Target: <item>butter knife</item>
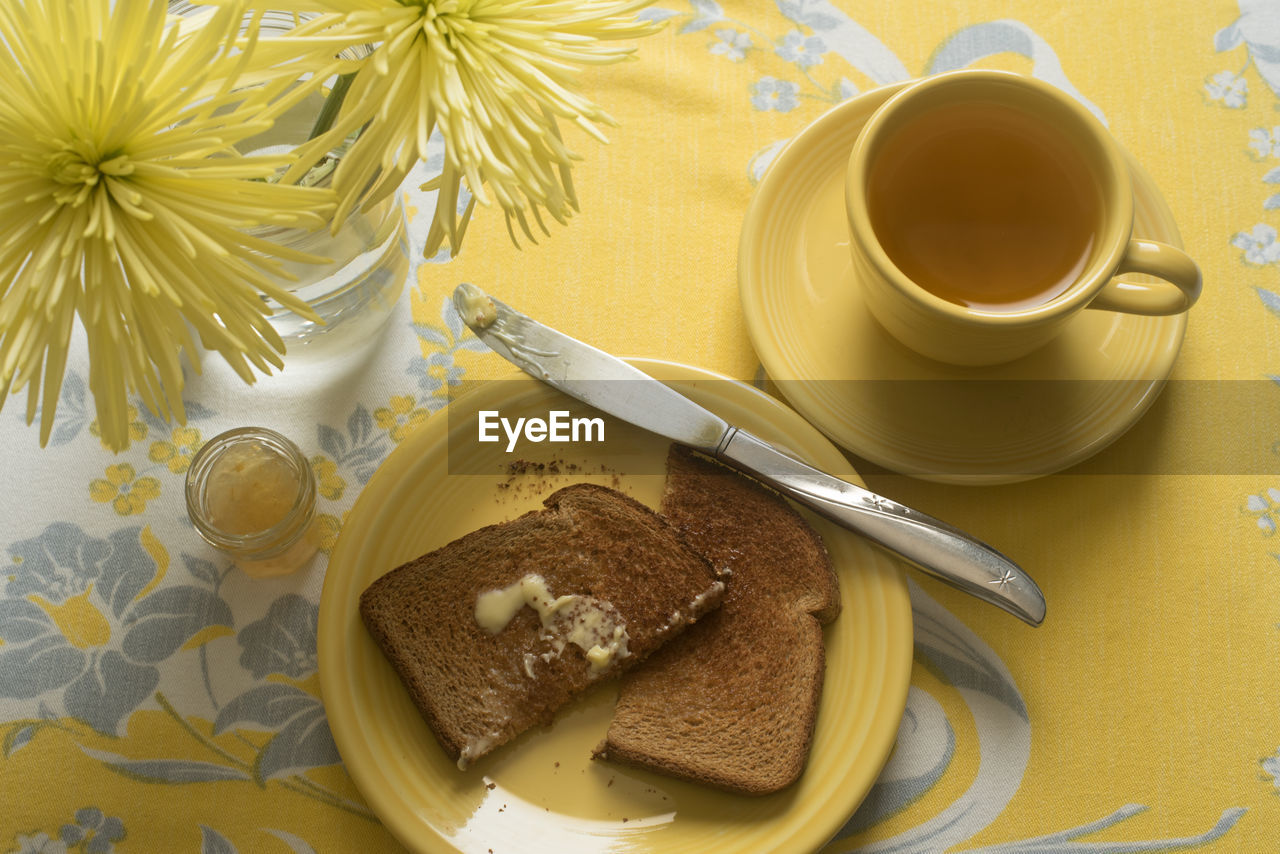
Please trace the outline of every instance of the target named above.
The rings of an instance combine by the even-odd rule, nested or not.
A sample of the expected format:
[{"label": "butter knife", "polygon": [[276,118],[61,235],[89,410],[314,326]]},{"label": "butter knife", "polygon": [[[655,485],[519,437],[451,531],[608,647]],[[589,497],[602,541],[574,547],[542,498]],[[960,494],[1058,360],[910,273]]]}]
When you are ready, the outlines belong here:
[{"label": "butter knife", "polygon": [[526,372],[571,397],[622,420],[702,452],[752,476],[827,519],[861,535],[930,574],[1037,627],[1044,619],[1047,604],[1037,584],[1015,563],[995,549],[949,524],[814,468],[748,432],[729,423],[622,360],[535,321],[466,282],[454,290],[453,303],[464,323],[491,349]]}]

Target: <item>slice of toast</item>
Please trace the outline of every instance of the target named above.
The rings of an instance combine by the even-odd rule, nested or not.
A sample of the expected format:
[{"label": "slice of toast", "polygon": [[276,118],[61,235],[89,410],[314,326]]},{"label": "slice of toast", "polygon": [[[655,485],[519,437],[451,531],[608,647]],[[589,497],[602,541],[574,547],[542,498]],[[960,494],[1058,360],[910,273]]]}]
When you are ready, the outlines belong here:
[{"label": "slice of toast", "polygon": [[668,457],[668,482],[660,511],[716,566],[730,569],[723,606],[654,654],[644,666],[623,678],[613,721],[595,755],[734,792],[759,796],[782,789],[799,778],[807,761],[823,682],[825,659],[822,626],[837,617],[840,607],[838,586],[826,549],[817,534],[785,500],[759,483],[675,445]]},{"label": "slice of toast", "polygon": [[482,528],[386,573],[362,593],[359,606],[363,620],[447,754],[462,767],[536,725],[549,722],[560,707],[595,681],[631,667],[721,602],[724,586],[713,567],[655,512],[621,492],[595,485],[576,483],[546,497],[543,508],[507,522]]}]

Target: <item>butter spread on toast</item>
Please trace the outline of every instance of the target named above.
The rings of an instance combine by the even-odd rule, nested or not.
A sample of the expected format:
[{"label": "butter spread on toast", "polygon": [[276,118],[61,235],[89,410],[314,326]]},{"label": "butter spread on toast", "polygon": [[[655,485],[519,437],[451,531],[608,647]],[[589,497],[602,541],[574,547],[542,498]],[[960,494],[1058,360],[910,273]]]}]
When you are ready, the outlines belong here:
[{"label": "butter spread on toast", "polygon": [[541,639],[551,643],[551,650],[538,655],[524,653],[524,667],[530,678],[534,678],[533,663],[538,657],[545,661],[562,653],[566,644],[571,643],[583,650],[590,665],[590,672],[598,674],[609,668],[615,661],[629,656],[627,631],[620,613],[611,603],[591,596],[570,594],[553,597],[543,576],[531,572],[505,587],[484,592],[478,596],[475,609],[476,621],[485,631],[495,635],[504,630],[521,608],[528,606],[538,614],[543,630]]}]

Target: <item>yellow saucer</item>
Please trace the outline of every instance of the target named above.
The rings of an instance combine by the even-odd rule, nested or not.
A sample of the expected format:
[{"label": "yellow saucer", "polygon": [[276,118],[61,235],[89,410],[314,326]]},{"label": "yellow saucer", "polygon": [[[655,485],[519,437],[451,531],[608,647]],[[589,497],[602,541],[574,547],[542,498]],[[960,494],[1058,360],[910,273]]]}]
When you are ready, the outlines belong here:
[{"label": "yellow saucer", "polygon": [[[852,272],[843,199],[846,161],[863,123],[900,85],[881,88],[842,103],[817,119],[786,145],[765,174],[747,210],[739,249],[739,285],[749,336],[768,375],[798,412],[848,451],[888,469],[935,481],[966,483],[1006,483],[1052,473],[1089,458],[1123,434],[1155,400],[1172,369],[1186,330],[1186,315],[1146,317],[1084,310],[1054,342],[1015,362],[988,368],[957,368],[922,357],[897,342],[869,315]],[[1131,158],[1136,210],[1134,235],[1182,246],[1171,212],[1149,175]]]},{"label": "yellow saucer", "polygon": [[[522,374],[510,381],[485,383],[431,418],[395,449],[366,486],[347,518],[326,574],[319,615],[319,673],[329,724],[346,766],[368,803],[396,837],[412,851],[478,854],[551,854],[814,851],[841,828],[868,791],[890,753],[905,706],[913,651],[911,607],[902,566],[844,530],[814,519],[837,569],[844,612],[825,632],[827,658],[825,684],[810,760],[802,779],[786,791],[763,798],[743,798],[589,758],[609,724],[616,688],[603,685],[565,711],[549,729],[529,732],[463,772],[449,761],[362,625],[357,608],[359,594],[377,577],[403,562],[475,529],[538,508],[544,495],[574,480],[612,485],[655,507],[661,498],[668,441],[609,419],[608,453],[594,453],[589,445],[525,445],[517,450],[526,470],[541,472],[521,476],[472,474],[481,455],[473,432],[479,410],[498,410],[508,419],[570,408],[569,399]],[[751,387],[693,368],[638,359],[634,363],[732,422],[787,447],[816,466],[848,469],[839,451],[792,410]]]}]

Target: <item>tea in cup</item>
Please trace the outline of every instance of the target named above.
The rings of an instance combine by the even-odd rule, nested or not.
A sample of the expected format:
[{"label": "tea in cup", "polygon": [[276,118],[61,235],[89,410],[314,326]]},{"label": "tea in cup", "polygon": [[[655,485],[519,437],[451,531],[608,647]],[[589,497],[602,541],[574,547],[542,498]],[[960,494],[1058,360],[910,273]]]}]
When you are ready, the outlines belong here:
[{"label": "tea in cup", "polygon": [[[855,274],[872,315],[898,340],[925,356],[958,365],[990,365],[1017,359],[1053,339],[1079,310],[1090,308],[1153,316],[1185,312],[1201,293],[1201,273],[1192,259],[1176,247],[1132,237],[1134,201],[1125,155],[1096,118],[1066,94],[1038,80],[1002,71],[958,71],[925,78],[897,91],[868,120],[856,140],[846,172],[846,204]],[[1165,281],[1143,284],[1116,280],[1117,274],[1148,273]]]}]

